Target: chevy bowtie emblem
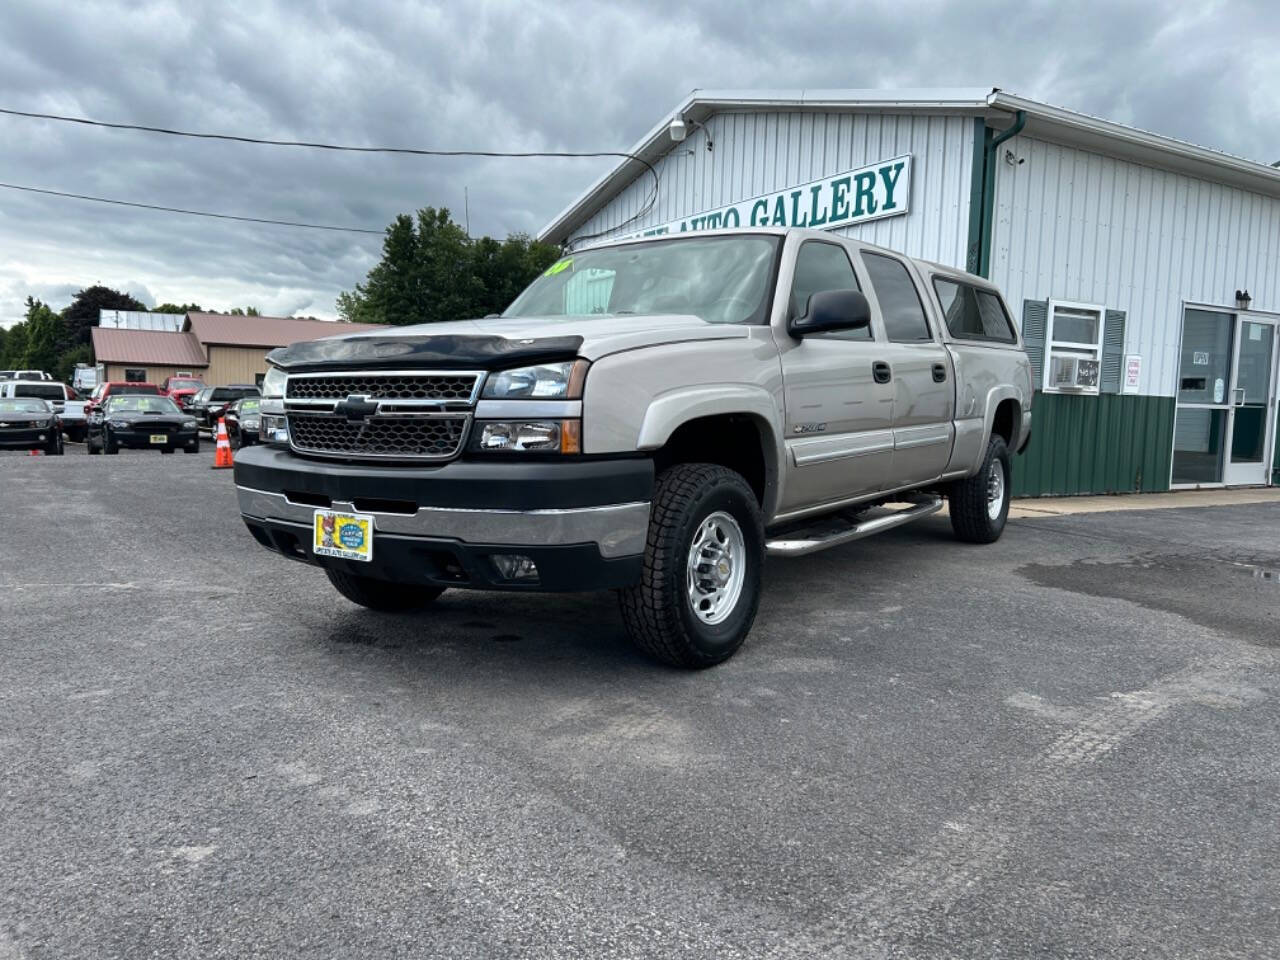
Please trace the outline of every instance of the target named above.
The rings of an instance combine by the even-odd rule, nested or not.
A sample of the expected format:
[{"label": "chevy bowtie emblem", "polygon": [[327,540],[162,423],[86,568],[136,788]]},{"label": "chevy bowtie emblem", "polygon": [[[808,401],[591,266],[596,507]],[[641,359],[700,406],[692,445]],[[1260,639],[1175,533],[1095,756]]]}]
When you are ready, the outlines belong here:
[{"label": "chevy bowtie emblem", "polygon": [[334,414],[343,417],[352,422],[361,422],[377,413],[379,407],[379,403],[370,399],[368,395],[349,395],[346,399],[335,404]]}]

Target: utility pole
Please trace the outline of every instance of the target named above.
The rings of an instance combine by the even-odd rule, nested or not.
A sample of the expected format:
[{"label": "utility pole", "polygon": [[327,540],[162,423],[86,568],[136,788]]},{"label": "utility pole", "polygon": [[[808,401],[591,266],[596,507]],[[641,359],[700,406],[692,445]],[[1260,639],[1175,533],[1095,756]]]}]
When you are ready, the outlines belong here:
[{"label": "utility pole", "polygon": [[464,206],[465,228],[467,236],[470,240],[469,219],[469,196],[468,189],[464,184]]}]

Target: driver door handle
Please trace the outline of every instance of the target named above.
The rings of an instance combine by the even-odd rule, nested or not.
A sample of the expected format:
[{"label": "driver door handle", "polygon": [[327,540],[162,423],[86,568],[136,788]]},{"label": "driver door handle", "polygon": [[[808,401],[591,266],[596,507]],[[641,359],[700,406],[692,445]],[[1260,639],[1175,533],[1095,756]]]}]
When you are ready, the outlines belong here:
[{"label": "driver door handle", "polygon": [[885,384],[891,382],[892,376],[891,367],[887,362],[881,361],[875,361],[872,368],[873,376],[876,383]]}]

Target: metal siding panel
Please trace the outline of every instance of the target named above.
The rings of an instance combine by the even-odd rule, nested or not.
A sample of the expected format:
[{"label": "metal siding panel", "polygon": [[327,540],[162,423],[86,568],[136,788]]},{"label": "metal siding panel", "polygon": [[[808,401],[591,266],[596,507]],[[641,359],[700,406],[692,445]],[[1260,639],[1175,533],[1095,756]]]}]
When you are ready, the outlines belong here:
[{"label": "metal siding panel", "polygon": [[[1248,285],[1257,309],[1280,311],[1280,272],[1269,268],[1280,251],[1280,200],[1020,135],[1007,144],[1026,163],[1012,167],[997,158],[997,215],[993,240],[993,277],[1011,302],[1058,297],[1097,303],[1126,313],[1126,351],[1143,356],[1145,391],[1165,396],[1175,395],[1183,301],[1231,305],[1235,288]],[[1082,188],[1097,194],[1086,208],[1080,205]]]},{"label": "metal siding panel", "polygon": [[1171,453],[1174,401],[1171,397],[1108,394],[1097,397],[1037,394],[1033,406],[1035,424],[1028,449],[1014,459],[1013,488],[1015,496],[1038,496],[1160,491],[1167,489]]},{"label": "metal siding panel", "polygon": [[[907,152],[913,153],[911,213],[837,231],[919,257],[963,267],[968,215],[968,181],[973,132],[971,117],[770,112],[714,115],[706,121],[716,148],[708,155],[704,130],[698,129],[655,163],[662,180],[657,208],[627,228],[638,230]],[[616,227],[639,210],[651,182],[647,174],[633,181],[575,232],[575,238]]]}]

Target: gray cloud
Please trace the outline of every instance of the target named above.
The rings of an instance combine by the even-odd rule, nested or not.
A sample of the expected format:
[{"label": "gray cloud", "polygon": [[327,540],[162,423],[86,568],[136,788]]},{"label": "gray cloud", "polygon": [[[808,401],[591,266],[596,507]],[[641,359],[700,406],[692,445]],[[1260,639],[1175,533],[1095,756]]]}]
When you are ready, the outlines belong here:
[{"label": "gray cloud", "polygon": [[[290,3],[81,3],[11,0],[0,14],[0,105],[141,123],[285,138],[449,148],[626,149],[693,87],[875,87],[1000,86],[1022,94],[1266,161],[1278,159],[1280,56],[1268,3],[1076,2],[863,3],[703,4],[658,0],[628,4],[535,0],[517,6],[490,0],[432,6],[379,0],[343,5],[313,0]],[[470,192],[472,232],[535,231],[610,165],[606,160],[477,160],[366,156],[193,141],[0,117],[0,181],[253,216],[381,228],[395,215],[426,205],[449,206],[461,219],[464,187]],[[211,221],[5,192],[0,202],[0,324],[16,320],[28,292],[61,306],[76,288],[95,282],[146,292],[145,300],[194,300],[218,309],[251,302],[270,312],[332,315],[334,296],[361,280],[380,252],[380,238]]]}]

